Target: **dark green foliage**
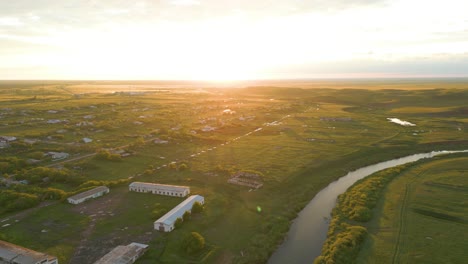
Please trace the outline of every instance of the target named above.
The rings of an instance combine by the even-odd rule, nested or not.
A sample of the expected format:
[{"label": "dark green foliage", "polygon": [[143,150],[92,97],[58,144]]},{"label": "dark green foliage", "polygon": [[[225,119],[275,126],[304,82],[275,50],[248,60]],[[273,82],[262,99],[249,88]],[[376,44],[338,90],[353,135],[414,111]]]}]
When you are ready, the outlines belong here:
[{"label": "dark green foliage", "polygon": [[177,218],[174,224],[174,227],[177,229],[181,227],[183,223],[183,219],[181,218]]},{"label": "dark green foliage", "polygon": [[95,158],[99,160],[117,161],[122,161],[122,159],[120,155],[119,154],[115,154],[108,152],[110,151],[105,150],[101,150],[96,154]]},{"label": "dark green foliage", "polygon": [[33,207],[39,204],[40,200],[38,196],[34,194],[25,193],[21,193],[10,190],[2,190],[0,193],[0,213],[9,212],[28,208]]},{"label": "dark green foliage", "polygon": [[183,221],[186,221],[190,219],[191,215],[192,214],[188,211],[186,211],[183,215]]},{"label": "dark green foliage", "polygon": [[191,212],[191,213],[195,214],[197,213],[201,213],[203,210],[204,209],[202,204],[199,202],[195,202],[192,207]]},{"label": "dark green foliage", "polygon": [[5,173],[12,173],[17,170],[19,170],[27,166],[25,160],[14,157],[0,157],[0,172]]},{"label": "dark green foliage", "polygon": [[154,206],[154,208],[151,214],[151,219],[158,219],[164,215],[164,214],[168,212],[168,208],[167,208],[163,206],[159,203],[156,203]]},{"label": "dark green foliage", "polygon": [[82,189],[83,188],[93,187],[102,186],[113,187],[128,184],[130,181],[130,179],[118,179],[120,180],[104,181],[99,181],[93,180],[87,181],[79,185],[78,188]]},{"label": "dark green foliage", "polygon": [[65,183],[73,185],[77,185],[81,184],[84,180],[81,176],[75,175],[77,174],[67,169],[59,169],[43,167],[37,167],[27,170],[22,170],[16,174],[15,178],[19,180],[27,180],[31,184],[35,184],[49,182],[56,182]]},{"label": "dark green foliage", "polygon": [[187,234],[183,242],[183,248],[187,254],[194,254],[198,253],[205,248],[205,240],[203,236],[196,232],[192,232],[188,234]]}]

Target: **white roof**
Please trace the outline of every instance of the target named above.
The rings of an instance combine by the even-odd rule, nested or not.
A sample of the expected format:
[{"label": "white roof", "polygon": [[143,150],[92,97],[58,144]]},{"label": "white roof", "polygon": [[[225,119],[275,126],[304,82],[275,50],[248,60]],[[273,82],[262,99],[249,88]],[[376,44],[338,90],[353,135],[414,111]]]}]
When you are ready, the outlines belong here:
[{"label": "white roof", "polygon": [[192,195],[185,200],[163,216],[156,221],[158,223],[163,223],[167,225],[171,225],[175,222],[177,218],[182,217],[185,212],[192,209],[193,204],[196,202],[202,202],[204,201],[204,197],[199,195]]},{"label": "white roof", "polygon": [[56,257],[52,256],[16,245],[0,240],[0,263],[3,263],[2,259],[7,261],[6,264],[10,260],[14,259],[17,263],[32,264],[40,262],[44,260],[49,260],[56,259]]},{"label": "white roof", "polygon": [[100,186],[95,188],[94,188],[90,190],[77,194],[68,198],[68,199],[79,200],[93,195],[100,192],[107,191],[109,190],[109,188],[105,186]]},{"label": "white roof", "polygon": [[190,187],[186,186],[181,186],[171,185],[161,184],[142,182],[134,182],[130,184],[129,187],[141,187],[155,189],[161,189],[169,191],[173,191],[182,192],[186,190],[190,190]]},{"label": "white roof", "polygon": [[93,264],[124,264],[133,263],[132,259],[137,256],[141,255],[140,252],[148,247],[148,245],[134,242],[126,246],[118,246],[111,251]]}]

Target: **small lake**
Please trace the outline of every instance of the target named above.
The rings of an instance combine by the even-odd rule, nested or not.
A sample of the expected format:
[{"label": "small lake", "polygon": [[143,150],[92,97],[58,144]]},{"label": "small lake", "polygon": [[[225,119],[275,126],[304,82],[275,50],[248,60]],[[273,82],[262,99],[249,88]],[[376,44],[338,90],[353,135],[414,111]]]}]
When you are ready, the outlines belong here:
[{"label": "small lake", "polygon": [[367,166],[351,172],[331,183],[319,192],[303,210],[299,213],[297,218],[293,222],[284,242],[278,248],[269,259],[268,264],[285,264],[283,263],[293,264],[312,263],[316,257],[320,255],[323,244],[326,240],[329,223],[328,221],[331,215],[332,210],[335,206],[338,195],[342,194],[352,185],[357,181],[378,171],[397,166],[416,161],[425,158],[431,158],[438,155],[445,154],[468,152],[467,149],[462,151],[435,151],[428,153],[416,154]]}]

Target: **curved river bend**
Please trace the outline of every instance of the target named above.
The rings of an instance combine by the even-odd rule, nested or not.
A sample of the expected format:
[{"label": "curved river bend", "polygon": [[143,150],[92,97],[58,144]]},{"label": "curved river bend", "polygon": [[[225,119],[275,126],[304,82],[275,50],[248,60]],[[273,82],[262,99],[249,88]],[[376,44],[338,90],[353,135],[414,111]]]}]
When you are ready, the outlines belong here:
[{"label": "curved river bend", "polygon": [[342,194],[352,185],[357,181],[378,171],[397,166],[416,161],[425,158],[431,158],[438,155],[445,154],[468,152],[467,149],[462,151],[435,151],[428,153],[417,154],[387,161],[364,167],[351,172],[331,183],[325,188],[321,190],[299,214],[292,224],[285,240],[272,255],[267,263],[272,264],[285,264],[283,263],[293,264],[312,263],[316,257],[320,255],[323,244],[326,239],[329,224],[327,220],[330,218],[332,210],[335,206],[338,195]]}]

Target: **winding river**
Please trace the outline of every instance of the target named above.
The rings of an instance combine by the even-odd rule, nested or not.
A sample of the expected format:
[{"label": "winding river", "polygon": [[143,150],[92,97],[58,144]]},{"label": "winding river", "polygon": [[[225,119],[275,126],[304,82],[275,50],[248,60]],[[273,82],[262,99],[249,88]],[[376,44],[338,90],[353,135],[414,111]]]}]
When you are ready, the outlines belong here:
[{"label": "winding river", "polygon": [[467,149],[462,151],[435,151],[428,153],[416,154],[367,166],[351,172],[331,183],[325,188],[321,190],[299,214],[292,224],[284,242],[278,248],[269,259],[268,264],[285,264],[283,263],[293,264],[312,263],[316,257],[320,255],[323,244],[325,242],[329,225],[328,220],[335,205],[338,195],[342,194],[352,185],[357,181],[378,171],[397,166],[416,161],[425,158],[431,158],[438,155],[455,153],[468,152]]}]

